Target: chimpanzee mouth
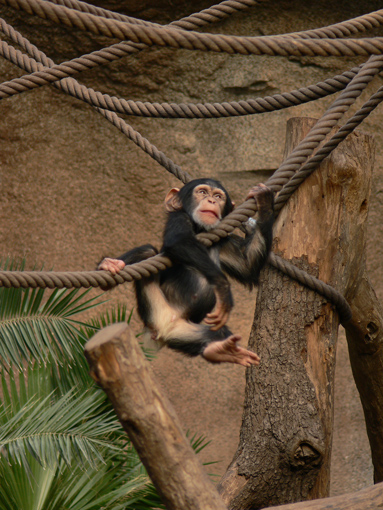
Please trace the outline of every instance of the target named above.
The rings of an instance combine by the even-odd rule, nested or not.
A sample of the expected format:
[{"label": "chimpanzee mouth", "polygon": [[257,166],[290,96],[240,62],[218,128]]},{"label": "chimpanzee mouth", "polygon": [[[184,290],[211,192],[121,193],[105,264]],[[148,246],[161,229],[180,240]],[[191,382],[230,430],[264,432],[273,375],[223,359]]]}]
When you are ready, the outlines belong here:
[{"label": "chimpanzee mouth", "polygon": [[201,210],[202,215],[203,214],[207,214],[212,215],[216,218],[218,219],[218,216],[214,211],[210,210]]}]

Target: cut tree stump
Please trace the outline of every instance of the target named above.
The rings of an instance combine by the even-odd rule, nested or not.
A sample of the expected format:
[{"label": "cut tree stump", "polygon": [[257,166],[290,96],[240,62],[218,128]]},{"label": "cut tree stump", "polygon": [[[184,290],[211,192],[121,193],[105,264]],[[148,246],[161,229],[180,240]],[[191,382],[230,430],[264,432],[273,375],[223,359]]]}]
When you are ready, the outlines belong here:
[{"label": "cut tree stump", "polygon": [[122,425],[130,438],[168,510],[225,510],[226,507],[199,461],[187,440],[172,406],[160,390],[149,369],[148,364],[136,339],[127,324],[120,323],[105,328],[95,335],[85,346],[85,354],[90,366],[91,374],[95,381],[103,388],[110,400]]},{"label": "cut tree stump", "polygon": [[[248,369],[244,414],[238,449],[230,466],[221,481],[219,491],[230,509],[255,509],[328,496],[333,423],[334,376],[337,334],[339,321],[337,312],[323,297],[293,281],[269,265],[261,275],[254,322],[249,345],[261,356],[261,366]],[[356,131],[342,143],[300,187],[280,213],[275,226],[273,251],[332,286],[347,297],[353,289],[365,248],[365,223],[367,217],[374,153],[372,136]],[[290,119],[287,128],[286,154],[300,141],[317,121],[308,118]]]}]

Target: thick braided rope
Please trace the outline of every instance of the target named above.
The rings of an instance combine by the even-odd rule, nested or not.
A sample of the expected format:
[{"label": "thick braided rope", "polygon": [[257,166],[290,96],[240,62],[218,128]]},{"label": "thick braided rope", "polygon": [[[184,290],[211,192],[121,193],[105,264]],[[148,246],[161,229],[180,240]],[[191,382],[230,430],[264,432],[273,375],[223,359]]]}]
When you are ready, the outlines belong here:
[{"label": "thick braided rope", "polygon": [[[147,153],[183,182],[187,182],[192,179],[189,174],[176,165],[152,144],[135,130],[121,119],[114,115],[98,110],[104,116]],[[177,26],[181,23],[186,22],[189,26],[193,26],[194,20],[200,26],[228,16],[234,12],[245,9],[257,3],[253,0],[242,0],[238,1],[228,0],[216,6],[191,16],[186,19],[174,22],[173,25]],[[46,65],[50,67],[55,65],[53,61],[48,58],[19,34],[1,20],[3,30],[7,30],[8,34],[27,49],[41,61]],[[102,15],[109,15],[115,19],[121,18],[119,14],[95,7],[85,3],[74,0],[68,0],[74,5],[89,12],[94,12],[98,14],[102,11]],[[68,80],[68,85],[73,84],[77,84],[76,80]],[[128,17],[129,21],[141,23],[141,21],[132,19]],[[55,84],[62,89],[61,84]],[[122,20],[127,18],[122,16]],[[147,22],[142,22],[143,25]]]},{"label": "thick braided rope", "polygon": [[[119,20],[105,19],[99,19],[99,23],[95,18],[98,17],[84,12],[75,11],[66,7],[57,5],[39,0],[1,0],[14,8],[26,10],[29,14],[36,14],[41,17],[48,18],[57,23],[63,23],[69,26],[76,26],[83,30],[88,30],[108,36],[108,31],[112,37],[117,34],[120,28],[120,35],[123,36],[123,25]],[[361,32],[380,25],[382,21],[382,9],[355,19],[343,22],[327,27],[319,29],[278,36],[255,38],[238,37],[228,36],[234,40],[239,39],[250,40],[261,39],[266,40],[268,39],[277,41],[281,38],[291,37],[294,38],[314,38],[321,37],[330,38],[335,37],[337,38]],[[154,31],[165,28],[149,22],[142,22],[138,28],[146,29],[151,27]],[[180,23],[187,20],[182,20],[179,22],[174,22],[174,26],[180,27]],[[133,23],[126,23],[126,25],[138,24],[137,20],[133,18]],[[175,44],[172,40],[166,44],[164,40],[162,45]],[[144,30],[142,37],[146,37],[147,30]],[[113,21],[116,21],[115,25],[115,29],[113,29]],[[217,51],[215,48],[210,51]],[[219,51],[226,51],[224,48]],[[139,29],[137,33],[141,33]]]},{"label": "thick braided rope", "polygon": [[[34,77],[23,77],[14,83],[10,82],[5,84],[3,91],[4,97],[55,81],[67,76],[121,57],[127,52],[138,51],[142,48],[131,47],[127,44],[121,43],[91,54],[83,56],[70,62],[63,63],[59,67]],[[123,105],[118,104],[119,100],[106,95],[104,97],[108,104],[100,104],[100,100],[96,103],[96,94],[102,97],[101,93],[96,93],[90,89],[86,90],[75,90],[73,95],[78,96],[79,91],[83,93],[82,99],[91,103],[95,106],[115,110],[121,113],[151,115],[149,116],[178,116],[199,117],[204,116],[211,117],[233,115],[240,115],[253,113],[252,109],[258,105],[251,105],[249,110],[246,104],[233,103],[233,107],[229,106],[230,112],[222,111],[218,112],[215,104],[212,112],[207,110],[212,105],[192,105],[194,111],[190,112],[189,105],[182,105],[179,111],[174,115],[175,112],[164,113],[164,105],[159,105],[148,113],[145,103],[137,113],[137,108],[132,112],[129,102]],[[316,31],[302,32],[295,35],[310,34],[310,37],[318,36],[317,33],[338,34],[343,24],[347,29],[345,35],[351,32],[351,27],[357,32],[362,26],[365,30],[379,24],[382,17],[379,11],[368,15],[322,29],[317,29]],[[219,11],[225,8],[226,1],[203,12],[210,16],[210,11]],[[68,0],[74,4],[79,4],[92,10],[94,6],[73,0]],[[261,111],[269,111],[276,108],[272,104],[271,107],[258,109],[257,113]],[[242,4],[242,8],[250,6],[253,2],[249,1]],[[4,57],[9,54],[9,49],[3,48]],[[178,26],[183,20],[171,23],[172,26]],[[199,14],[190,16],[188,20],[197,16]],[[262,100],[264,106],[268,98]],[[88,93],[94,93],[91,99]],[[113,103],[117,103],[117,107],[113,108]],[[290,104],[298,104],[295,100]],[[322,97],[319,92],[316,97]],[[13,93],[9,88],[14,87]],[[316,84],[316,88],[322,84]],[[299,94],[305,93],[299,90]],[[288,107],[288,103],[282,106]]]},{"label": "thick braided rope", "polygon": [[[138,133],[116,116],[114,117],[104,114],[110,121],[114,123],[117,127],[142,148],[157,161],[184,182],[190,181],[190,176],[182,171],[179,167],[169,160],[163,153],[159,151]],[[3,21],[2,28],[7,34],[15,39],[25,47],[27,47],[26,41],[19,34],[15,34],[15,31],[11,32],[10,28]],[[31,45],[30,44],[28,50],[38,57],[41,57],[41,52]],[[52,65],[53,61],[45,57],[45,65]],[[24,56],[20,54],[20,60],[24,65],[25,68]]]},{"label": "thick braided rope", "polygon": [[357,98],[383,66],[383,56],[372,56],[363,66],[360,71],[353,79],[329,109],[325,113],[305,138],[291,153],[268,181],[267,184],[275,191],[279,191],[288,181],[308,158],[319,144],[337,123],[341,117],[355,101]]},{"label": "thick braided rope", "polygon": [[[105,49],[96,51],[90,54],[81,56],[70,61],[62,63],[40,71],[33,72],[32,74],[11,80],[0,84],[0,99],[2,99],[50,83],[54,82],[75,74],[119,59],[131,51],[125,52],[121,45],[114,45]],[[4,41],[0,41],[0,53],[9,60],[11,59],[11,47]]]},{"label": "thick braided rope", "polygon": [[354,68],[349,71],[313,85],[289,92],[261,98],[220,103],[152,103],[122,99],[102,93],[78,84],[74,84],[67,93],[94,106],[127,115],[156,118],[222,118],[243,116],[275,111],[310,102],[337,92],[344,89],[357,72],[358,68]]},{"label": "thick braided rope", "polygon": [[0,287],[29,288],[82,288],[99,287],[103,289],[109,289],[117,285],[146,277],[172,266],[169,259],[158,254],[156,257],[152,257],[149,262],[145,261],[128,266],[117,275],[113,276],[107,271],[68,272],[24,271],[17,272],[7,271],[0,271]]},{"label": "thick braided rope", "polygon": [[36,14],[41,17],[50,19],[55,22],[78,28],[109,37],[121,39],[128,39],[134,42],[143,44],[204,51],[223,52],[231,54],[241,54],[245,55],[254,54],[309,56],[350,56],[376,54],[383,54],[383,37],[341,40],[337,39],[307,39],[282,36],[256,37],[230,36],[183,31],[175,28],[138,25],[95,16],[91,14],[76,11],[41,0],[1,0],[2,3],[17,9],[22,9],[31,14]]},{"label": "thick braided rope", "polygon": [[[209,8],[189,16],[177,21],[172,22],[170,25],[187,30],[191,30],[207,25],[205,24],[213,23],[220,21],[237,12],[256,5],[260,2],[256,0],[227,0]],[[82,1],[74,0],[50,0],[53,4],[61,5],[69,8],[103,17],[145,25],[149,26],[158,24],[131,17],[115,12],[100,8]]]},{"label": "thick braided rope", "polygon": [[[113,276],[106,271],[64,272],[30,272],[24,271],[20,272],[4,271],[0,271],[0,287],[61,288],[99,287],[103,289],[108,289],[120,284],[147,277],[171,266],[172,264],[169,258],[160,254],[144,261],[127,266],[117,275]],[[238,209],[226,217],[228,220],[227,225],[221,226],[208,234],[213,234],[213,241],[211,235],[201,234],[196,237],[206,246],[210,246],[221,238],[227,236],[236,226],[240,226],[249,217],[254,215],[256,211],[256,206],[254,200],[249,200],[237,208]]]},{"label": "thick braided rope", "polygon": [[340,128],[336,134],[332,136],[330,140],[323,145],[317,152],[283,187],[278,194],[275,201],[275,213],[279,212],[291,196],[305,179],[312,174],[322,161],[368,116],[383,100],[383,87],[380,87],[376,93],[372,95],[370,99]]},{"label": "thick braided rope", "polygon": [[[379,27],[383,22],[383,14],[381,10],[374,13],[369,13],[356,18],[321,28],[288,34],[290,36],[295,38],[299,37],[308,38],[335,38],[350,37],[351,35],[361,33]],[[171,25],[175,27],[187,30],[192,30],[202,27],[209,23],[214,23],[223,19],[237,12],[247,8],[252,7],[260,3],[259,1],[247,0],[236,1],[232,0],[228,0],[200,12],[193,14],[178,21],[172,22]],[[149,26],[158,24],[131,17],[118,13],[104,9],[76,0],[50,0],[53,4],[61,5],[69,8],[103,17]]]},{"label": "thick braided rope", "polygon": [[[0,97],[6,97],[34,88],[44,85],[86,70],[120,58],[125,54],[140,51],[143,47],[142,45],[138,46],[130,43],[121,43],[92,53],[52,67],[50,70],[39,71],[31,75],[15,79],[0,85]],[[378,24],[382,18],[381,11],[375,13],[371,13],[369,16],[374,19],[374,15]],[[52,6],[73,13],[88,15],[87,13],[83,13],[52,4]],[[268,37],[264,38],[247,38],[254,40],[258,39],[265,41],[271,38]],[[19,1],[24,2],[27,0],[1,0],[7,2]],[[3,47],[0,51],[7,54],[7,48]],[[295,34],[301,38],[306,32]],[[41,2],[41,0],[28,0],[29,2]],[[42,2],[44,8],[50,2]],[[290,36],[279,36],[287,40]],[[95,20],[100,19],[90,14]],[[97,106],[106,107],[102,105],[95,105]],[[105,21],[115,21],[105,19]],[[125,109],[129,106],[125,104]],[[221,36],[225,38],[230,36]],[[318,29],[323,31],[325,29]],[[183,32],[178,31],[179,34]]]},{"label": "thick braided rope", "polygon": [[[256,114],[278,110],[312,101],[342,90],[358,72],[359,68],[354,68],[342,74],[310,86],[286,93],[243,101],[235,102],[196,104],[152,103],[121,99],[104,94],[80,84],[74,79],[64,77],[89,68],[87,61],[88,56],[84,56],[74,60],[81,61],[79,66],[73,60],[60,65],[60,69],[49,59],[41,57],[41,52],[0,18],[0,30],[27,51],[37,61],[43,63],[44,67],[35,65],[33,61],[29,62],[27,57],[4,41],[0,41],[0,53],[3,57],[27,71],[34,74],[0,84],[0,99],[42,86],[50,83],[68,94],[81,100],[93,106],[124,114],[147,117],[168,118],[213,118],[239,116]],[[121,58],[115,53],[102,50],[104,57]],[[101,61],[96,61],[97,55],[91,64],[95,66]],[[56,69],[46,69],[54,65]]]},{"label": "thick braided rope", "polygon": [[343,295],[335,289],[322,281],[309,274],[305,271],[301,270],[286,260],[273,253],[271,253],[269,257],[269,262],[274,267],[281,271],[288,276],[325,297],[329,301],[336,306],[338,312],[340,317],[340,322],[344,324],[349,321],[352,317],[351,309]]},{"label": "thick braided rope", "polygon": [[[178,178],[185,183],[191,180],[191,176],[177,165],[160,151],[152,144],[124,121],[113,114],[96,109],[103,115],[148,154],[157,161]],[[54,62],[36,47],[23,37],[4,21],[0,18],[1,29],[5,34],[24,48],[40,62],[49,67],[54,66]],[[19,51],[9,47],[10,51],[9,53],[17,64],[35,70],[40,68],[39,64],[32,59],[27,60]],[[79,84],[73,79],[65,79],[60,82],[53,84],[58,88],[66,91],[70,90],[71,85],[80,87],[86,91],[86,87]],[[254,0],[246,0],[248,5],[252,4]]]},{"label": "thick braided rope", "polygon": [[138,132],[135,130],[122,119],[118,117],[115,113],[102,109],[98,109],[99,113],[115,126],[139,147],[172,174],[185,184],[193,179],[186,171],[182,170],[180,166],[176,164],[161,151],[159,150]]},{"label": "thick braided rope", "polygon": [[[145,45],[128,42],[122,42],[61,64],[57,66],[53,63],[48,66],[55,69],[35,72],[31,77],[26,76],[5,83],[0,85],[0,99],[12,95],[56,81],[83,71],[121,58],[127,54],[138,52],[145,48]],[[169,25],[180,28],[180,24],[186,19],[189,25],[194,19],[198,19],[198,27],[206,23],[215,21],[232,13],[256,4],[255,0],[244,0],[238,1],[228,0],[228,1],[196,14],[180,20],[173,22]],[[81,7],[87,12],[96,10],[98,13],[99,9],[83,2],[77,2],[73,0],[68,1]],[[0,52],[6,59],[10,55],[11,49],[4,43],[0,48]],[[76,88],[76,82],[72,83],[77,90],[77,94],[71,94],[77,96],[80,91],[84,96],[83,101],[88,95],[86,88],[79,85]],[[5,20],[0,20],[3,27],[2,31],[8,35],[11,31],[6,25]],[[104,13],[110,13],[113,19],[115,13],[118,18],[119,14],[101,9]],[[124,17],[130,20],[141,21],[134,18]],[[149,22],[141,22],[146,25],[154,25]],[[102,104],[92,104],[95,106],[104,107]],[[37,53],[32,55],[38,60]],[[221,17],[217,16],[221,11]],[[205,13],[200,17],[197,15]],[[87,89],[90,91],[96,93],[91,89]]]},{"label": "thick braided rope", "polygon": [[208,24],[215,23],[222,20],[235,13],[254,6],[266,0],[228,0],[212,6],[211,7],[174,22],[169,25],[185,30],[192,30],[203,27]]},{"label": "thick braided rope", "polygon": [[[290,37],[317,38],[335,38],[350,37],[351,35],[361,33],[379,27],[383,22],[383,11],[377,11],[374,13],[369,13],[356,18],[321,28],[289,34]],[[257,5],[260,1],[252,0],[228,0],[200,12],[193,14],[178,21],[173,22],[169,25],[187,30],[192,30],[202,27],[209,23],[214,23],[223,19],[237,12]],[[154,23],[131,17],[118,13],[97,7],[78,0],[50,0],[54,4],[61,5],[69,8],[103,17],[145,25],[159,25]]]}]

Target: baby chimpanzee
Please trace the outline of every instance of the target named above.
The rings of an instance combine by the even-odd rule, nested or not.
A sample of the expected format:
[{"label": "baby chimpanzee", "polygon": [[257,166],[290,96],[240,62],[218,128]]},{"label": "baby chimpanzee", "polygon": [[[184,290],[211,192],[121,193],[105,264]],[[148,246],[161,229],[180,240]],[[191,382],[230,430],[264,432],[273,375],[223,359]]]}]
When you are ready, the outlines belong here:
[{"label": "baby chimpanzee", "polygon": [[[223,218],[233,210],[233,204],[228,193],[219,181],[212,179],[197,179],[188,183],[181,189],[173,188],[167,195],[165,202],[168,215],[164,233],[162,252],[171,259],[173,266],[158,274],[146,279],[135,281],[138,310],[146,328],[146,333],[160,346],[165,345],[191,356],[201,355],[210,362],[231,362],[246,366],[259,363],[259,357],[254,353],[239,346],[240,336],[232,334],[226,325],[233,303],[229,282],[224,272],[251,289],[257,282],[260,271],[267,259],[272,242],[273,208],[273,192],[262,183],[249,191],[247,198],[254,198],[258,207],[257,220],[253,225],[246,227],[247,233],[244,238],[233,234],[221,240],[210,248],[203,246],[196,238],[196,234],[214,229]],[[159,252],[150,244],[129,251],[117,259],[105,258],[97,268],[116,274],[126,265],[141,261]]]}]

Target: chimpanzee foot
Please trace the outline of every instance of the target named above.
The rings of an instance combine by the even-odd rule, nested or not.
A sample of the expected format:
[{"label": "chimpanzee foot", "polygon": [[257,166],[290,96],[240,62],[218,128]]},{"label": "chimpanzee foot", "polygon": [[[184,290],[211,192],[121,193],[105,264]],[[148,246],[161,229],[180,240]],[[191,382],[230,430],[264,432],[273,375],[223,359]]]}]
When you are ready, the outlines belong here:
[{"label": "chimpanzee foot", "polygon": [[239,346],[238,343],[241,339],[241,335],[233,335],[222,341],[216,341],[209,343],[201,355],[208,361],[212,363],[219,363],[226,362],[239,364],[246,367],[253,365],[258,365],[260,360],[259,356],[255,353]]}]

